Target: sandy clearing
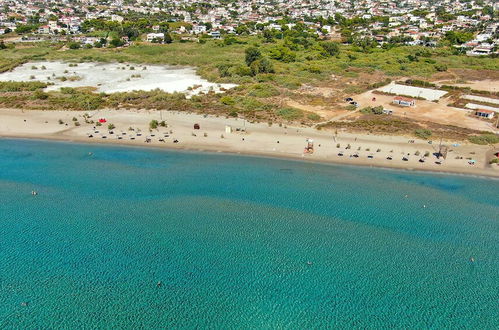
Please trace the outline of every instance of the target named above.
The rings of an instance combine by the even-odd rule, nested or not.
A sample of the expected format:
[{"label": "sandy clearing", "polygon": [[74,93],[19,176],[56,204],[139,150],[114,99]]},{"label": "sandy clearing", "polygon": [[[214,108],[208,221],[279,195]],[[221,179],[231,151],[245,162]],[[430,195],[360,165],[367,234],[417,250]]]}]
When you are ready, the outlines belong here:
[{"label": "sandy clearing", "polygon": [[458,87],[468,87],[475,90],[494,92],[499,92],[499,81],[495,80],[487,79],[479,81],[470,81],[463,83],[455,83],[454,81],[444,80],[440,81],[436,81],[435,83],[443,85],[455,86]]},{"label": "sandy clearing", "polygon": [[[360,103],[360,108],[368,106],[382,106],[387,109],[393,110],[395,116],[405,117],[417,120],[429,121],[446,125],[450,125],[472,129],[495,132],[496,131],[493,127],[492,122],[484,121],[468,116],[468,111],[461,109],[447,106],[451,101],[447,98],[441,99],[438,103],[424,100],[416,100],[416,106],[412,107],[402,107],[392,104],[393,96],[377,94],[371,91],[355,96],[353,99]],[[372,102],[373,97],[377,100]]]},{"label": "sandy clearing", "polygon": [[[112,93],[139,90],[149,91],[156,89],[160,89],[166,92],[185,92],[190,95],[211,91],[219,92],[223,89],[234,88],[234,84],[219,84],[211,83],[196,74],[194,68],[185,68],[169,66],[132,64],[126,63],[97,63],[89,62],[77,63],[52,62],[46,61],[42,62],[29,62],[17,67],[11,71],[0,73],[0,81],[40,81],[53,84],[46,90],[57,90],[63,87],[94,87],[100,92]],[[189,90],[195,85],[195,89]]]}]

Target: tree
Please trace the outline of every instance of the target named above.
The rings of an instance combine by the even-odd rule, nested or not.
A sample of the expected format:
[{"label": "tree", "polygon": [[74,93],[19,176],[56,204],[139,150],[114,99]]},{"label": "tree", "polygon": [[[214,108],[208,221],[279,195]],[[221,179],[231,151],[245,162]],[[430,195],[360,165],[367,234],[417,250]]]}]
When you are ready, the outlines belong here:
[{"label": "tree", "polygon": [[169,24],[166,22],[163,22],[159,23],[159,32],[165,33],[166,34],[169,30]]},{"label": "tree", "polygon": [[263,37],[266,43],[270,43],[273,42],[273,36],[274,38],[272,31],[268,30],[264,30],[263,33]]},{"label": "tree", "polygon": [[118,38],[113,38],[110,42],[110,46],[115,47],[120,47],[124,45],[124,41],[122,39]]},{"label": "tree", "polygon": [[27,25],[19,24],[18,26],[17,24],[15,31],[20,34],[27,33],[31,32],[38,28],[38,25]]},{"label": "tree", "polygon": [[249,30],[247,26],[243,24],[244,25],[239,25],[235,30],[238,35],[244,34],[248,34],[249,32]]},{"label": "tree", "polygon": [[279,46],[271,49],[270,50],[270,57],[273,59],[279,60],[279,61],[287,63],[294,62],[296,59],[296,53],[292,51],[287,47],[283,46]]},{"label": "tree", "polygon": [[122,32],[119,34],[122,36],[126,36],[130,39],[128,40],[133,40],[137,39],[140,34],[139,30],[131,26],[124,26]]},{"label": "tree", "polygon": [[340,51],[339,46],[339,44],[335,42],[323,42],[319,45],[323,48],[323,55],[328,56],[334,56],[338,55]]},{"label": "tree", "polygon": [[7,47],[4,42],[3,40],[1,41],[0,42],[0,49],[6,49]]},{"label": "tree", "polygon": [[262,57],[261,53],[259,49],[255,47],[250,47],[245,50],[245,61],[248,66],[249,66],[254,62]]},{"label": "tree", "polygon": [[169,33],[165,33],[164,39],[164,43],[169,44],[173,42],[173,40],[170,34]]},{"label": "tree", "polygon": [[68,45],[69,49],[74,49],[72,50],[78,49],[82,46],[79,43],[75,42],[70,42]]},{"label": "tree", "polygon": [[250,68],[253,76],[254,75],[261,73],[275,73],[272,62],[269,59],[265,58],[261,58],[261,59],[254,61],[250,66]]},{"label": "tree", "polygon": [[473,39],[473,33],[469,32],[453,31],[447,31],[445,35],[445,39],[447,40],[452,44],[462,44],[472,39]]},{"label": "tree", "polygon": [[115,129],[115,125],[113,124],[109,124],[108,127],[109,132],[110,131],[114,129]]}]

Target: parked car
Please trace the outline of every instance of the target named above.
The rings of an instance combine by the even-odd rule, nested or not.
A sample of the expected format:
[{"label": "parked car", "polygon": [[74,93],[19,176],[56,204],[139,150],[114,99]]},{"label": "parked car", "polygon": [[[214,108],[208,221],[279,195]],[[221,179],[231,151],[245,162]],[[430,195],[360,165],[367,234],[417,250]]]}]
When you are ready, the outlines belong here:
[{"label": "parked car", "polygon": [[353,101],[353,98],[349,97],[345,99],[346,102],[350,102]]}]

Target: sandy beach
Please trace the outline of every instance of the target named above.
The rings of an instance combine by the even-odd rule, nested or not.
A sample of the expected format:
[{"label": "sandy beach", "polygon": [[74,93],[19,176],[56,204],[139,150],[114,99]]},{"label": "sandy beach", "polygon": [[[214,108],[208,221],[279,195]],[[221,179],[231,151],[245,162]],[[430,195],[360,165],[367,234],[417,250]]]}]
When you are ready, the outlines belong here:
[{"label": "sandy beach", "polygon": [[[106,120],[101,127],[91,123],[85,123],[84,112],[72,111],[25,111],[17,109],[0,109],[0,136],[4,137],[46,139],[92,143],[111,143],[153,147],[247,154],[299,159],[309,161],[338,163],[417,170],[434,171],[499,177],[499,166],[490,166],[487,161],[494,151],[491,147],[457,143],[453,141],[443,141],[449,150],[447,157],[441,164],[436,164],[437,158],[433,155],[438,149],[439,141],[428,142],[409,137],[356,134],[339,131],[337,135],[330,131],[320,131],[313,128],[274,125],[270,126],[264,123],[250,123],[242,119],[199,115],[182,112],[139,110],[104,110],[87,112],[93,121]],[[149,130],[150,120],[165,121],[168,126]],[[306,153],[307,139],[313,139],[314,153]],[[111,133],[108,129],[109,123],[115,126]],[[75,126],[73,118],[76,118],[80,126]],[[474,160],[476,165],[469,165],[470,160]],[[194,129],[194,124],[198,124],[200,129]],[[429,154],[421,163],[424,154]],[[232,132],[227,132],[227,126],[231,128]]]}]

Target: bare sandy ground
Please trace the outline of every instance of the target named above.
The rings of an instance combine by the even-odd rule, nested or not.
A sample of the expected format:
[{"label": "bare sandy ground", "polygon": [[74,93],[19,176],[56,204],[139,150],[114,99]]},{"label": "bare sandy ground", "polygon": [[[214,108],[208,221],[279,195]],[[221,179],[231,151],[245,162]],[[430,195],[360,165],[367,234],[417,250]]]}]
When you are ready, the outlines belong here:
[{"label": "bare sandy ground", "polygon": [[148,91],[158,89],[168,92],[184,92],[189,96],[207,92],[211,90],[217,93],[237,86],[233,84],[220,84],[211,83],[197,75],[194,68],[163,65],[147,65],[124,63],[95,63],[91,62],[77,63],[67,63],[59,61],[43,61],[41,62],[29,62],[19,66],[10,71],[0,73],[0,81],[26,81],[35,80],[50,83],[46,90],[57,90],[63,87],[95,87],[98,91],[108,93],[132,91],[138,89]]},{"label": "bare sandy ground", "polygon": [[[333,132],[319,131],[313,128],[277,126],[270,127],[266,124],[258,123],[248,123],[241,119],[197,115],[183,112],[111,110],[89,112],[93,121],[103,118],[108,121],[100,127],[84,123],[83,112],[67,111],[24,111],[16,109],[0,109],[0,136],[13,137],[63,140],[90,143],[113,143],[142,146],[262,155],[267,156],[300,159],[321,162],[328,162],[419,170],[426,170],[494,176],[499,177],[499,166],[490,167],[485,160],[492,152],[491,147],[471,145],[452,146],[452,142],[447,143],[451,150],[446,160],[441,165],[435,164],[436,158],[432,155],[426,158],[424,164],[419,161],[425,152],[434,153],[438,147],[435,143],[431,145],[424,141],[408,142],[409,137],[364,135],[340,132],[335,137]],[[154,119],[159,121],[165,120],[169,126],[149,131],[149,122]],[[304,153],[307,139],[314,139],[314,154]],[[106,126],[111,123],[117,127],[110,133]],[[226,133],[226,125],[232,126],[233,133]],[[475,160],[476,165],[468,165],[468,158]],[[73,117],[77,119],[81,126],[74,126]],[[200,124],[200,130],[193,129],[194,124]],[[403,156],[409,154],[408,161],[402,160]],[[392,160],[387,159],[388,154],[392,156]],[[247,130],[237,132],[237,128]],[[59,119],[63,121],[62,125],[58,123]],[[414,155],[419,150],[420,156]],[[345,149],[349,143],[351,148]],[[145,139],[151,139],[148,144]],[[343,156],[338,155],[341,150]]]},{"label": "bare sandy ground", "polygon": [[[424,100],[416,100],[416,106],[412,107],[400,107],[392,104],[394,96],[377,94],[370,91],[356,96],[353,98],[360,104],[359,108],[370,106],[382,106],[387,109],[393,110],[395,116],[400,116],[418,120],[429,121],[441,124],[485,131],[496,132],[493,126],[494,121],[485,121],[469,116],[466,110],[447,106],[452,101],[447,98],[442,98],[438,103]],[[371,100],[375,97],[376,101]]]},{"label": "bare sandy ground", "polygon": [[474,81],[468,81],[464,83],[455,83],[455,82],[451,80],[446,80],[438,81],[436,82],[443,85],[447,85],[459,87],[470,87],[471,89],[485,91],[495,92],[499,92],[499,81],[490,79],[484,79],[486,80]]}]

